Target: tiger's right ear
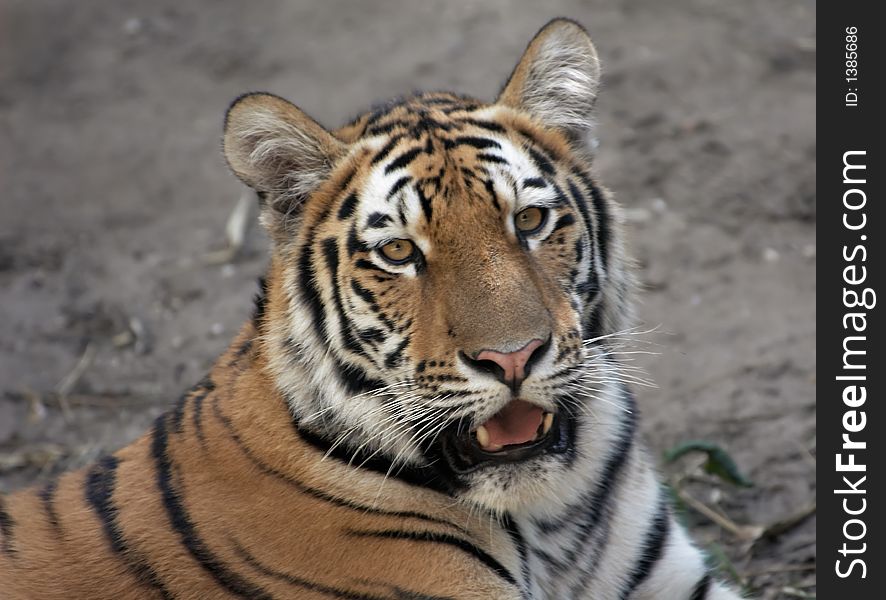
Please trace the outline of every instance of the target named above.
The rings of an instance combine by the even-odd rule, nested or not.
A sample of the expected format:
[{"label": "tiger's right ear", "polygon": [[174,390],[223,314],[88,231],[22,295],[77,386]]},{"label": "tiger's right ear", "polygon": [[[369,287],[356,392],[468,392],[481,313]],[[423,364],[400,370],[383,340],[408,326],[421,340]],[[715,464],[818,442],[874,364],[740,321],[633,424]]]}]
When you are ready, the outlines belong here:
[{"label": "tiger's right ear", "polygon": [[238,97],[228,109],[225,120],[223,140],[223,151],[230,168],[245,183],[265,198],[271,207],[286,216],[328,178],[336,161],[346,153],[346,146],[297,107],[284,99],[267,93],[251,93]]},{"label": "tiger's right ear", "polygon": [[594,124],[593,111],[600,80],[600,67],[597,52],[588,34],[581,25],[568,19],[560,18],[551,21],[541,29],[531,41],[498,98],[498,103],[527,112],[545,125],[559,129],[578,142],[580,147],[587,145],[592,137]]}]

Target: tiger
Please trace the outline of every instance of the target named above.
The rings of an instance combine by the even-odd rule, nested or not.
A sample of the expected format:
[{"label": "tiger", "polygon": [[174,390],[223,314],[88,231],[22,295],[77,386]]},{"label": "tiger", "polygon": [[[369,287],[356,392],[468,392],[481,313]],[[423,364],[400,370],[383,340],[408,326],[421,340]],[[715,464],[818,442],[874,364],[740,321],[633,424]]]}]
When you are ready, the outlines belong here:
[{"label": "tiger", "polygon": [[255,192],[272,251],[252,316],[202,380],[183,395],[138,440],[86,467],[0,499],[0,596],[6,599],[98,598],[517,599],[736,600],[741,595],[718,579],[676,518],[668,494],[638,436],[637,409],[617,343],[632,326],[635,275],[625,247],[621,211],[593,174],[594,110],[601,74],[597,51],[581,24],[556,18],[536,33],[493,104],[449,92],[419,92],[377,106],[337,130],[329,131],[288,101],[264,92],[237,97],[226,113],[222,146],[231,171]]}]

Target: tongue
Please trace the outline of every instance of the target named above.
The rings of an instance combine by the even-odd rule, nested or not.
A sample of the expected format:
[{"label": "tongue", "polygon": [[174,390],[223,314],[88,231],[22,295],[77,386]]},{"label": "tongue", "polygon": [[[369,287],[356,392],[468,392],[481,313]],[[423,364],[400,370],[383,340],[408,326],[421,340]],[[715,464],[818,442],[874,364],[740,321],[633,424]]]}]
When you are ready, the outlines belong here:
[{"label": "tongue", "polygon": [[489,435],[490,445],[499,446],[522,444],[532,440],[542,421],[544,411],[540,407],[521,400],[513,400],[497,414],[487,421],[484,425]]}]

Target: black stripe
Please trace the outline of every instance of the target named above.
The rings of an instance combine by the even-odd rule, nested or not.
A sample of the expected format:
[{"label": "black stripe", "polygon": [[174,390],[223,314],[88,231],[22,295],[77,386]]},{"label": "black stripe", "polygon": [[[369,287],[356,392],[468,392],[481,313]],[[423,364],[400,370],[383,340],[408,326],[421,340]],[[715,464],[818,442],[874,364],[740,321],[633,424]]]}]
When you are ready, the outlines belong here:
[{"label": "black stripe", "polygon": [[312,321],[319,341],[323,343],[327,338],[325,315],[319,290],[316,284],[312,264],[313,254],[314,228],[308,232],[308,237],[298,261],[298,273],[301,295],[307,304],[313,318]]},{"label": "black stripe", "polygon": [[332,290],[334,306],[338,317],[341,338],[346,349],[360,356],[367,357],[364,349],[354,336],[352,324],[345,310],[338,279],[339,257],[337,242],[336,238],[325,238],[322,243],[323,253],[330,275],[330,283]]},{"label": "black stripe", "polygon": [[152,453],[157,472],[157,484],[161,492],[164,506],[171,525],[178,534],[181,542],[191,555],[210,576],[225,589],[234,595],[262,600],[271,600],[271,594],[228,568],[226,564],[215,555],[200,536],[187,510],[176,486],[172,458],[167,454],[168,442],[168,434],[164,414],[156,419],[153,432]]},{"label": "black stripe", "polygon": [[155,589],[165,598],[173,598],[145,557],[129,545],[118,522],[118,510],[113,501],[113,496],[116,484],[116,471],[120,461],[115,456],[107,456],[96,463],[86,474],[84,491],[86,499],[98,516],[111,548],[124,564],[126,568],[142,585]]},{"label": "black stripe", "polygon": [[571,597],[580,597],[583,591],[587,589],[591,581],[595,574],[600,562],[605,555],[608,544],[610,539],[612,527],[613,506],[611,504],[605,508],[605,517],[600,520],[600,525],[596,530],[592,539],[586,541],[586,546],[592,548],[592,553],[589,559],[581,565],[578,581],[574,584],[570,590]]},{"label": "black stripe", "polygon": [[[413,126],[409,133],[416,139],[420,138],[423,133],[435,131],[433,132],[442,131],[447,132],[456,129],[462,129],[463,125],[456,123],[442,122],[427,116],[422,116]],[[433,152],[433,143],[430,135],[429,137],[425,152],[429,154]]]},{"label": "black stripe", "polygon": [[604,269],[608,269],[610,234],[610,217],[606,203],[602,191],[588,175],[578,169],[576,172],[591,197],[598,223],[597,232],[597,236],[601,257],[601,262]]},{"label": "black stripe", "polygon": [[352,395],[364,393],[377,389],[384,384],[380,380],[370,377],[366,371],[357,365],[344,363],[332,357],[335,372],[338,374],[340,383],[344,386],[347,392]]},{"label": "black stripe", "polygon": [[356,192],[351,192],[342,203],[338,212],[337,217],[340,220],[345,220],[352,216],[359,201],[359,199]]},{"label": "black stripe", "polygon": [[12,556],[16,554],[16,551],[12,544],[13,529],[15,525],[15,521],[8,512],[5,507],[3,497],[0,495],[0,536],[2,536],[2,551],[6,554]]},{"label": "black stripe", "polygon": [[234,360],[228,366],[234,366],[238,363],[240,359],[248,354],[252,349],[253,344],[254,340],[252,338],[248,338],[240,345],[236,351],[234,356]]},{"label": "black stripe", "polygon": [[349,257],[353,257],[358,252],[368,252],[369,250],[368,246],[361,240],[357,237],[357,230],[356,223],[352,223],[348,233],[347,246]]},{"label": "black stripe", "polygon": [[[594,223],[591,218],[588,205],[585,197],[572,180],[570,179],[568,183],[570,193],[574,204],[579,211],[592,244],[596,241],[601,253],[601,263],[605,269],[603,244],[608,242],[608,236],[601,240],[600,235],[602,231],[600,222]],[[597,273],[593,259],[589,264],[587,281],[580,286],[579,293],[584,294],[586,303],[590,303],[599,291],[599,286]],[[599,314],[592,314],[589,320],[588,329],[588,334],[596,334],[599,329]],[[557,185],[556,189],[559,196],[564,194]]]},{"label": "black stripe", "polygon": [[180,395],[171,412],[171,417],[174,433],[182,433],[182,424],[184,417],[184,412],[187,400],[190,394],[190,390]]},{"label": "black stripe", "polygon": [[446,149],[452,149],[459,146],[464,145],[470,146],[481,150],[491,148],[500,149],[501,145],[496,141],[491,139],[473,136],[461,136],[450,140],[445,140],[444,145]]},{"label": "black stripe", "polygon": [[[474,179],[478,177],[476,173],[470,168],[462,166],[458,168],[464,176],[466,180],[470,179]],[[468,182],[470,186],[471,182]]]},{"label": "black stripe", "polygon": [[707,572],[696,585],[690,598],[690,600],[706,600],[712,581],[711,575]]},{"label": "black stripe", "polygon": [[365,585],[386,588],[392,595],[381,596],[325,585],[268,567],[260,562],[233,538],[230,544],[234,546],[234,550],[246,564],[267,577],[271,577],[289,584],[336,598],[346,598],[350,600],[455,600],[450,596],[433,596],[416,592],[385,582],[377,582],[366,579],[356,579],[355,582]]},{"label": "black stripe", "polygon": [[553,165],[549,159],[541,152],[529,145],[527,149],[533,161],[540,170],[545,174],[551,176],[555,174],[555,170]]},{"label": "black stripe", "polygon": [[454,112],[472,112],[480,109],[483,105],[475,104],[459,104],[457,105],[443,108],[442,112],[448,115],[452,114]]},{"label": "black stripe", "polygon": [[48,520],[55,534],[58,535],[62,532],[57,512],[55,508],[55,494],[57,490],[58,481],[53,479],[40,489],[37,494],[40,499]]},{"label": "black stripe", "polygon": [[382,228],[389,224],[392,220],[390,216],[386,214],[377,212],[373,212],[368,216],[367,223],[366,227],[374,229],[378,228]]},{"label": "black stripe", "polygon": [[402,342],[390,353],[385,358],[384,364],[386,368],[391,369],[399,366],[402,361],[402,353],[409,343],[409,338],[404,338]]},{"label": "black stripe", "polygon": [[[232,539],[231,543],[234,547],[235,553],[249,566],[263,575],[309,591],[329,596],[335,598],[341,598],[349,600],[390,600],[390,598],[362,593],[328,586],[273,569],[261,563],[237,542]],[[411,598],[414,596],[406,596]]]},{"label": "black stripe", "polygon": [[373,327],[360,330],[356,333],[360,339],[363,340],[375,343],[382,343],[386,338],[384,332],[380,329]]},{"label": "black stripe", "polygon": [[487,153],[478,153],[476,156],[477,159],[481,161],[507,165],[509,164],[507,160],[499,156]]},{"label": "black stripe", "polygon": [[647,532],[639,558],[629,577],[627,587],[622,590],[621,596],[622,600],[626,600],[633,592],[650,574],[662,555],[668,537],[670,525],[670,515],[667,502],[667,495],[660,490],[656,515]]},{"label": "black stripe", "polygon": [[[597,337],[602,334],[602,304],[598,304],[593,310],[589,316],[587,322],[587,329],[584,333],[584,337]],[[590,291],[599,290],[598,285],[593,288],[589,288]]]},{"label": "black stripe", "polygon": [[[589,300],[598,294],[600,290],[596,276],[591,272],[589,279],[576,285],[576,291]],[[595,333],[594,338],[600,335],[599,329],[600,309],[600,305],[597,305],[588,320],[588,331]]]},{"label": "black stripe", "polygon": [[403,105],[407,98],[399,97],[391,99],[380,104],[374,104],[371,108],[371,112],[365,124],[366,126],[370,126],[387,116],[396,108]]},{"label": "black stripe", "polygon": [[504,580],[515,587],[519,588],[519,584],[513,576],[499,561],[482,549],[464,539],[452,535],[426,531],[419,532],[399,530],[358,530],[348,529],[347,534],[356,537],[365,537],[385,539],[414,541],[424,543],[435,543],[448,545],[458,549],[478,560],[488,567]]},{"label": "black stripe", "polygon": [[546,180],[542,178],[532,177],[534,178],[527,178],[522,181],[522,186],[525,188],[544,188],[548,186]]},{"label": "black stripe", "polygon": [[620,473],[626,462],[633,446],[636,427],[636,412],[634,400],[629,390],[622,388],[622,392],[625,403],[625,408],[629,410],[623,423],[619,437],[616,441],[598,480],[591,492],[582,495],[578,502],[562,511],[563,516],[555,519],[534,522],[543,534],[556,532],[569,525],[575,525],[574,518],[578,516],[580,520],[578,524],[579,533],[573,545],[563,555],[559,562],[562,568],[571,566],[575,558],[599,524],[609,503]]},{"label": "black stripe", "polygon": [[[570,178],[568,184],[569,190],[574,204],[581,215],[589,236],[593,239],[596,233],[593,221],[590,214],[587,202],[585,197]],[[565,198],[565,195],[559,187],[555,185],[555,189],[558,196]]]},{"label": "black stripe", "polygon": [[254,298],[254,306],[252,318],[254,324],[257,330],[261,331],[261,325],[265,314],[267,303],[267,291],[268,293],[267,281],[265,277],[260,277],[258,281],[259,283],[259,291]]},{"label": "black stripe", "polygon": [[[412,139],[417,140],[427,132],[437,130],[448,131],[459,125],[453,125],[434,120],[429,117],[420,115],[416,119],[416,113],[413,113],[405,119],[394,119],[385,123],[371,127],[366,133],[369,135],[377,135],[381,133],[389,133],[398,126],[408,130],[408,134]],[[402,133],[397,136],[401,138],[406,136]]]},{"label": "black stripe", "polygon": [[387,165],[385,169],[385,174],[389,174],[397,170],[407,166],[424,150],[420,147],[415,147],[404,153]]},{"label": "black stripe", "polygon": [[415,100],[428,105],[448,105],[461,104],[466,99],[457,96],[427,97],[418,96]]},{"label": "black stripe", "polygon": [[195,396],[193,403],[193,412],[192,416],[194,428],[201,445],[205,445],[205,437],[202,424],[202,413],[203,403],[205,399],[211,392],[215,390],[215,384],[208,374],[201,382],[202,391]]},{"label": "black stripe", "polygon": [[501,125],[494,122],[486,121],[473,118],[464,118],[457,121],[465,123],[497,133],[505,133],[505,128]]},{"label": "black stripe", "polygon": [[505,530],[511,538],[512,542],[516,548],[520,559],[520,569],[524,584],[524,591],[527,595],[531,594],[531,590],[526,589],[528,583],[531,579],[531,570],[528,563],[528,551],[526,541],[520,530],[518,525],[511,515],[506,513],[503,518],[503,526]]},{"label": "black stripe", "polygon": [[422,189],[427,189],[429,186],[432,190],[432,193],[438,193],[441,187],[442,174],[442,170],[435,175],[431,177],[425,177],[420,180],[419,185]]},{"label": "black stripe", "polygon": [[376,299],[374,293],[362,286],[356,279],[351,279],[351,287],[354,292],[368,304],[375,311],[379,310],[376,304]]},{"label": "black stripe", "polygon": [[336,436],[331,440],[319,433],[302,427],[294,420],[294,427],[304,441],[309,443],[330,456],[346,464],[357,465],[362,469],[370,470],[385,476],[393,477],[401,481],[415,486],[429,489],[449,495],[459,486],[458,482],[447,479],[444,474],[433,466],[411,466],[406,464],[394,465],[391,460],[375,452],[360,448],[355,449],[345,443],[335,443]]},{"label": "black stripe", "polygon": [[573,215],[568,213],[561,216],[557,221],[554,227],[551,232],[551,235],[558,230],[571,225],[575,223],[575,219]]},{"label": "black stripe", "polygon": [[[415,519],[427,522],[446,526],[462,532],[468,534],[464,528],[445,519],[435,517],[413,511],[394,511],[382,509],[348,500],[329,494],[322,490],[308,486],[295,478],[268,465],[258,457],[237,432],[230,418],[224,415],[216,401],[213,405],[213,410],[215,415],[225,428],[231,439],[245,456],[262,474],[276,479],[313,498],[341,507],[367,514],[407,519]],[[354,465],[360,465],[355,460]]]},{"label": "black stripe", "polygon": [[420,187],[416,190],[419,197],[421,207],[427,223],[430,223],[432,218],[433,213],[432,200],[426,196],[422,188]]},{"label": "black stripe", "polygon": [[[343,175],[336,184],[336,186],[331,193],[331,197],[336,197],[344,192],[350,184],[357,172],[357,167],[353,167]],[[331,209],[331,204],[327,206],[325,213],[326,215]]]},{"label": "black stripe", "polygon": [[592,199],[598,219],[598,227],[597,229],[601,262],[604,270],[608,270],[609,260],[610,228],[610,219],[607,207],[600,190],[594,186],[591,190]]},{"label": "black stripe", "polygon": [[402,134],[391,137],[390,139],[379,151],[372,159],[370,164],[374,165],[383,160],[388,156],[398,143],[404,136]]},{"label": "black stripe", "polygon": [[395,194],[401,190],[413,177],[407,175],[400,178],[396,181],[389,191],[386,197],[388,199],[392,198]]},{"label": "black stripe", "polygon": [[[391,133],[396,127],[408,127],[411,123],[400,120],[394,120],[383,124],[374,126],[367,129],[364,135],[368,136],[372,136]],[[399,132],[398,139],[405,137],[405,134]]]},{"label": "black stripe", "polygon": [[355,267],[360,269],[377,271],[389,276],[393,278],[388,272],[370,261],[365,259],[358,259],[355,263]]},{"label": "black stripe", "polygon": [[[501,212],[501,205],[496,194],[493,181],[492,179],[488,179],[484,181],[484,186],[487,192],[490,196],[492,202],[494,206],[497,210]],[[521,239],[521,243],[526,241]]]},{"label": "black stripe", "polygon": [[360,258],[353,264],[356,268],[365,270],[366,271],[376,271],[386,276],[382,281],[386,281],[394,278],[394,276],[389,273],[370,260],[366,260],[365,258]]},{"label": "black stripe", "polygon": [[584,495],[576,504],[563,511],[564,516],[556,519],[535,522],[542,531],[548,533],[555,532],[572,523],[573,516],[587,514],[587,520],[584,524],[583,529],[592,529],[599,519],[602,507],[612,490],[618,475],[625,463],[633,445],[635,426],[635,419],[632,415],[622,427],[621,435],[615,444],[598,481],[591,494]]},{"label": "black stripe", "polygon": [[532,144],[542,150],[544,154],[558,161],[560,157],[560,153],[550,146],[543,140],[536,136],[536,132],[530,130],[520,126],[517,126],[518,133],[527,139]]},{"label": "black stripe", "polygon": [[[201,401],[206,395],[215,389],[215,384],[208,375],[180,396],[172,412],[173,429],[175,433],[181,433],[183,425],[184,413],[188,400],[195,402],[195,413],[196,415],[196,404]],[[199,418],[195,416],[195,426]]]},{"label": "black stripe", "polygon": [[202,417],[202,413],[203,403],[207,394],[200,394],[195,397],[194,401],[192,417],[195,432],[201,445],[205,447],[206,443],[205,435],[203,430]]}]

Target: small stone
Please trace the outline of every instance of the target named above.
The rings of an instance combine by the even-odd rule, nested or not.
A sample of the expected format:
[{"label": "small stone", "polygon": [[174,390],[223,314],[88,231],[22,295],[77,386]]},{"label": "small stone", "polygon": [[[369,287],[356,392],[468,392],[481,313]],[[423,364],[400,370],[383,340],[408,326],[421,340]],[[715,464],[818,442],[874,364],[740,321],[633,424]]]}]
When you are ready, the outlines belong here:
[{"label": "small stone", "polygon": [[123,27],[123,31],[128,35],[136,35],[142,31],[143,27],[143,22],[141,18],[135,17],[131,17],[124,22]]},{"label": "small stone", "polygon": [[668,210],[668,206],[666,202],[663,198],[658,197],[651,200],[650,204],[653,210],[658,213],[663,213]]},{"label": "small stone", "polygon": [[112,341],[113,345],[118,348],[122,348],[131,344],[135,341],[135,336],[131,330],[127,329],[127,330],[122,331],[113,336]]},{"label": "small stone", "polygon": [[765,248],[763,252],[763,260],[766,262],[773,263],[779,260],[780,256],[777,250],[773,248]]}]

